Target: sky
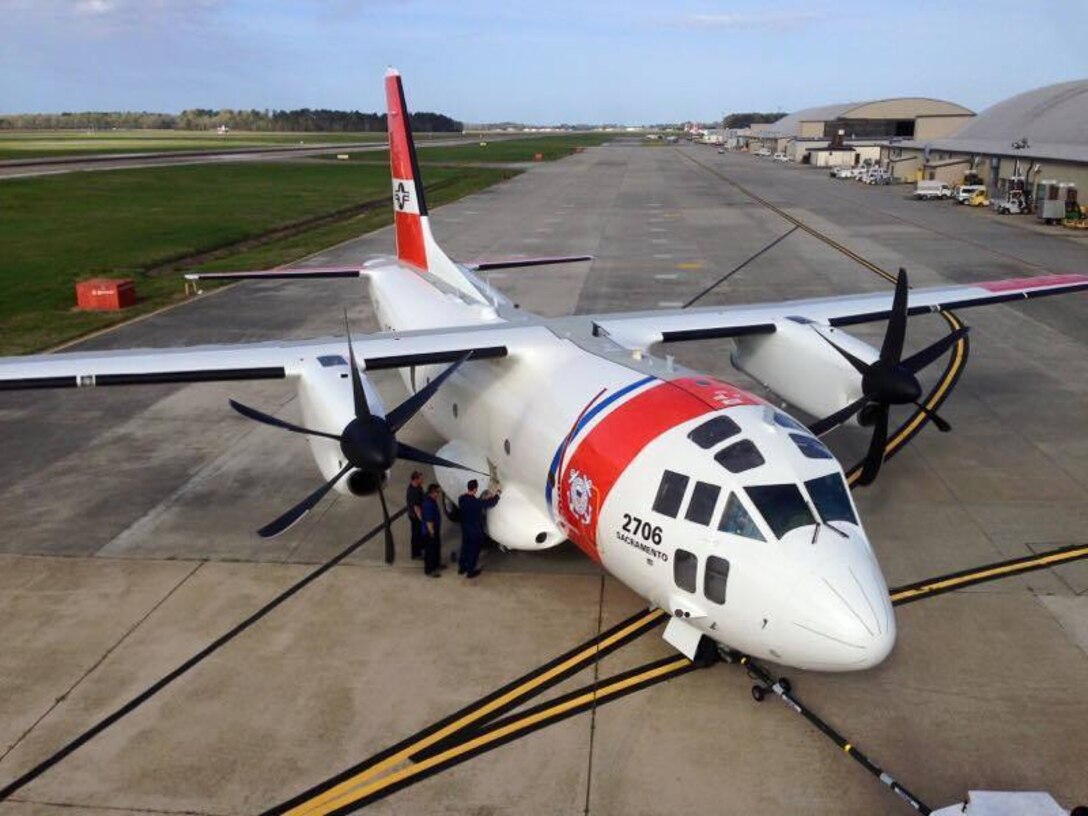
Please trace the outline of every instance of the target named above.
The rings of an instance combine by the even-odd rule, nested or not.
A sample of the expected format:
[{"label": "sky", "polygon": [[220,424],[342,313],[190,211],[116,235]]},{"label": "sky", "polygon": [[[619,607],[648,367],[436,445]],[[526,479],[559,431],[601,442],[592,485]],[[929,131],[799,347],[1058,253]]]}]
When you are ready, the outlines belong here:
[{"label": "sky", "polygon": [[704,0],[551,0],[487,2],[480,0],[0,0],[0,113],[117,110],[177,112],[187,108],[291,109],[300,107],[379,111],[385,108],[381,78],[390,64],[402,72],[410,108],[445,113],[464,122],[587,123],[650,123],[713,119],[733,111],[792,111],[817,105],[900,96],[934,96],[979,110],[1015,94],[1051,83],[1088,77],[1088,3],[1081,0],[919,0],[895,4],[865,0],[778,0],[731,2]]}]

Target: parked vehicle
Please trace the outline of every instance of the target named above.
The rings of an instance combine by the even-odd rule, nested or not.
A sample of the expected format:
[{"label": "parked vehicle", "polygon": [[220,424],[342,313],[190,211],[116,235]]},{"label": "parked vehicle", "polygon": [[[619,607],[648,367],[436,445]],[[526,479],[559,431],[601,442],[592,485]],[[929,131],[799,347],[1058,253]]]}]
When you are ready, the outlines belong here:
[{"label": "parked vehicle", "polygon": [[970,204],[976,193],[981,192],[985,195],[986,189],[985,185],[971,185],[966,184],[958,186],[955,190],[954,197],[958,204]]},{"label": "parked vehicle", "polygon": [[777,152],[773,155],[772,160],[778,162],[787,162],[790,160],[786,153],[781,152]]},{"label": "parked vehicle", "polygon": [[864,183],[872,185],[885,185],[891,183],[891,175],[885,170],[878,167],[871,167],[862,179]]},{"label": "parked vehicle", "polygon": [[767,157],[771,157],[772,153],[769,148],[760,148],[755,153],[756,156],[762,158]]},{"label": "parked vehicle", "polygon": [[1004,199],[995,199],[992,203],[993,208],[998,214],[1009,215],[1023,214],[1030,212],[1030,208],[1023,190],[1013,189],[1009,191]]},{"label": "parked vehicle", "polygon": [[968,200],[959,202],[974,207],[984,207],[989,205],[990,201],[985,188],[981,188],[972,193]]},{"label": "parked vehicle", "polygon": [[916,183],[916,187],[913,193],[913,197],[920,200],[947,199],[953,195],[953,191],[951,186],[944,182],[933,180],[921,180]]}]

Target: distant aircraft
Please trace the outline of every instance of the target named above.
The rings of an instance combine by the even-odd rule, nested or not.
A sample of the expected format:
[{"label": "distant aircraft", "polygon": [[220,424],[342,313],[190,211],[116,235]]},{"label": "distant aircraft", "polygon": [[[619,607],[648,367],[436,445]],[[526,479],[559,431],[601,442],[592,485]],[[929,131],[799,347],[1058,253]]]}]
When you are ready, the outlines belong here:
[{"label": "distant aircraft", "polygon": [[[366,280],[383,332],[362,337],[165,349],[47,355],[0,359],[0,390],[290,378],[298,388],[302,422],[298,426],[232,400],[233,408],[253,420],[306,436],[325,483],[258,533],[277,536],[302,519],[330,490],[362,496],[378,493],[386,522],[387,560],[393,557],[383,485],[397,458],[432,465],[447,494],[457,495],[476,472],[503,486],[503,499],[488,515],[489,536],[508,549],[543,550],[569,539],[615,577],[671,616],[663,637],[689,658],[714,645],[796,667],[832,671],[864,669],[879,664],[893,648],[897,630],[885,582],[837,462],[818,436],[847,421],[874,428],[861,480],[873,481],[883,460],[891,405],[916,403],[922,393],[916,375],[964,336],[962,328],[914,355],[902,357],[908,315],[1088,289],[1087,275],[1048,276],[909,291],[905,272],[892,292],[723,307],[545,318],[520,309],[476,274],[491,269],[570,262],[589,258],[535,258],[475,265],[453,262],[432,235],[400,77],[393,69],[386,76],[396,253],[350,267],[191,275],[195,278],[310,279],[356,277]],[[749,392],[647,353],[659,341],[735,337],[735,363],[797,407],[821,419],[810,428]],[[397,433],[415,414],[422,414],[447,442],[434,454],[398,441]],[[410,397],[386,411],[366,373],[398,368]],[[846,333],[839,326],[886,320],[889,328],[879,351]]]}]

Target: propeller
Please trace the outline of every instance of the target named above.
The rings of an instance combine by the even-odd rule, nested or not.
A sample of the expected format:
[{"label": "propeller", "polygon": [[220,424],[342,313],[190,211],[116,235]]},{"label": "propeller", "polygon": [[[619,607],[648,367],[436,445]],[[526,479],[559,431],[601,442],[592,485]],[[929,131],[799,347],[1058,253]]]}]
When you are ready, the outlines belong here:
[{"label": "propeller", "polygon": [[395,433],[423,408],[447,379],[473,354],[470,350],[384,417],[372,413],[357,365],[349,328],[347,335],[354,417],[339,435],[311,429],[285,421],[233,400],[228,401],[232,408],[249,419],[284,430],[305,435],[321,437],[338,441],[346,463],[339,472],[300,502],[260,529],[257,534],[263,538],[271,538],[282,534],[308,514],[337,483],[351,471],[356,470],[374,478],[382,511],[385,540],[385,561],[393,564],[395,553],[389,513],[382,483],[383,474],[399,459],[425,464],[465,470],[472,469],[398,441]]},{"label": "propeller", "polygon": [[866,363],[825,337],[826,341],[861,375],[862,397],[811,425],[810,431],[819,437],[859,413],[859,423],[874,429],[859,479],[860,484],[867,485],[874,481],[883,462],[888,433],[890,406],[913,404],[944,433],[951,430],[950,424],[920,402],[922,388],[916,375],[962,339],[970,331],[966,326],[957,329],[931,345],[907,358],[902,358],[908,314],[908,278],[905,269],[899,268],[889,321],[878,359],[872,363]]}]

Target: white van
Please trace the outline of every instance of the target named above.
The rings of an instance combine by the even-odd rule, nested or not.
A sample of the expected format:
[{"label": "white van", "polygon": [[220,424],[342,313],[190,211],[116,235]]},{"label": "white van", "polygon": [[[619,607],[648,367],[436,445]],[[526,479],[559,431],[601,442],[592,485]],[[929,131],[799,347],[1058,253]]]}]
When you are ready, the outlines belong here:
[{"label": "white van", "polygon": [[954,194],[951,186],[944,182],[933,180],[919,180],[916,184],[916,188],[912,196],[917,199],[948,199]]},{"label": "white van", "polygon": [[954,193],[955,200],[960,204],[965,204],[969,202],[976,192],[986,190],[985,185],[962,185],[957,187]]}]

